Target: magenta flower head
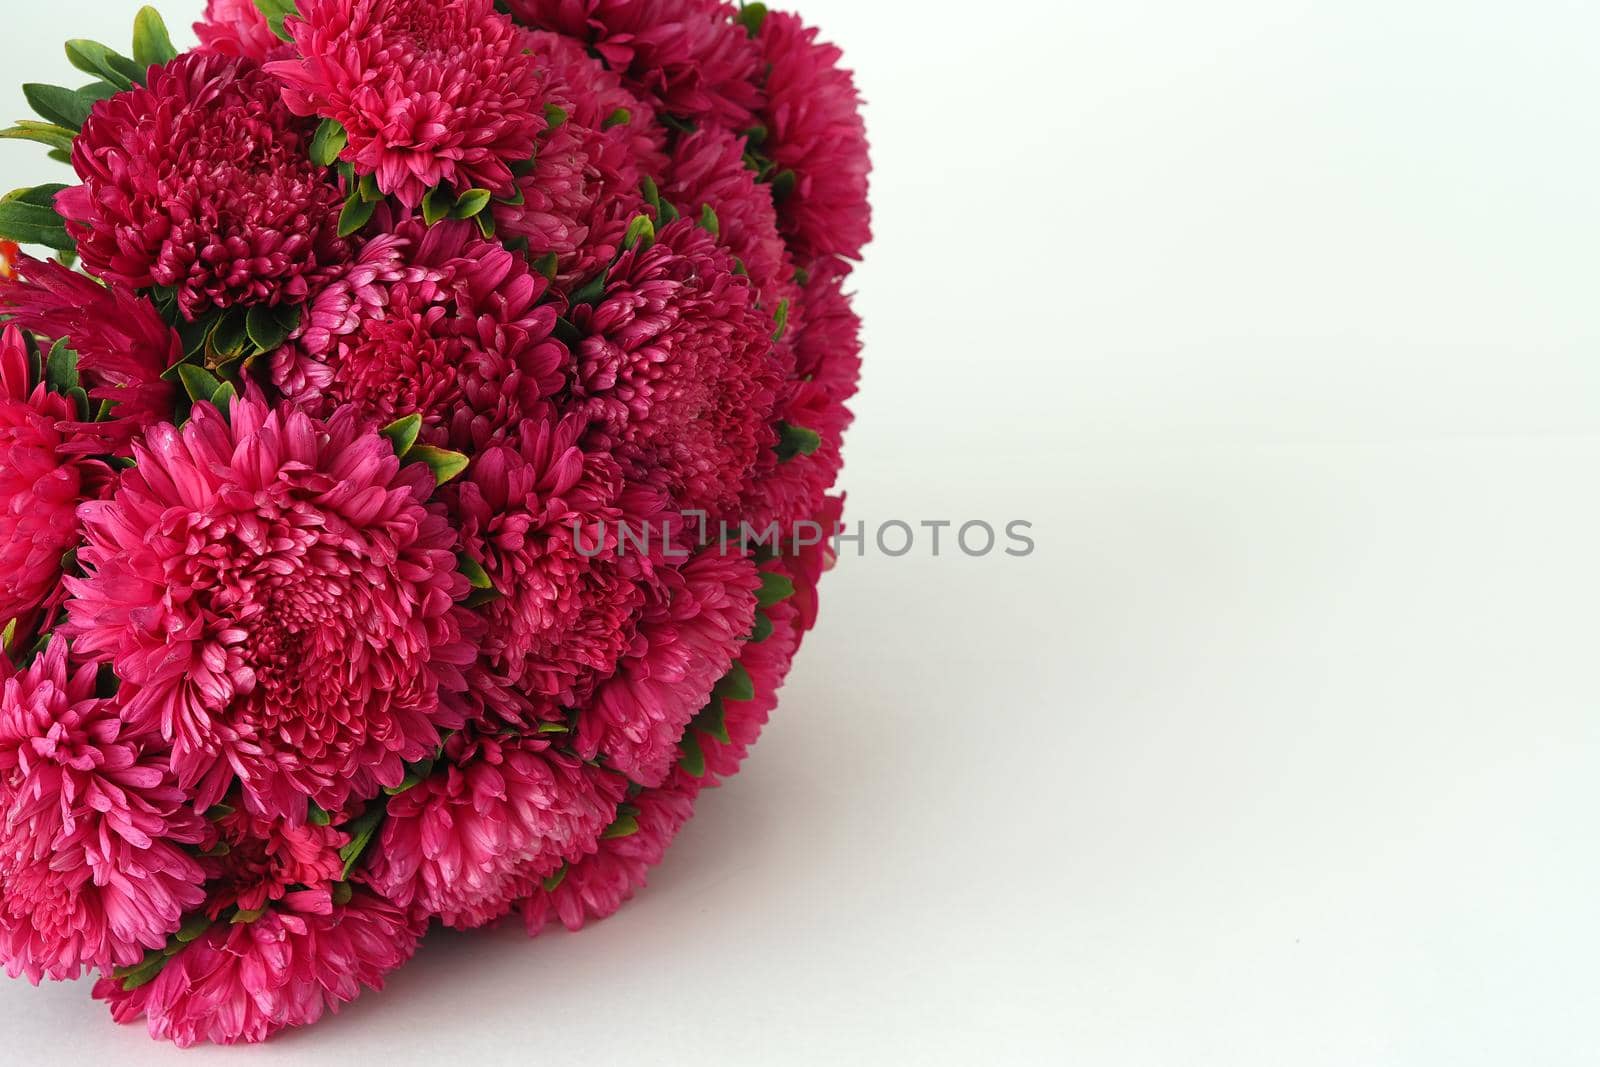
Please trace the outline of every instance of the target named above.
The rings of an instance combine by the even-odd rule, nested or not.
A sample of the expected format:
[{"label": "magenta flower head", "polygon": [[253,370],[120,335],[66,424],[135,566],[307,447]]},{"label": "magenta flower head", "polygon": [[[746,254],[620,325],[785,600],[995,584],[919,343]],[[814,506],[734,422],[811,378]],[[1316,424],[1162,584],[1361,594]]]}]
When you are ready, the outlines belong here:
[{"label": "magenta flower head", "polygon": [[62,193],[56,202],[90,272],[131,288],[173,289],[180,308],[191,320],[210,308],[303,301],[314,278],[349,255],[335,233],[342,195],[306,157],[313,128],[282,105],[282,88],[249,60],[195,52],[152,71],[148,83],[96,105],[74,145],[73,164],[83,184]]},{"label": "magenta flower head", "polygon": [[300,0],[299,15],[286,20],[300,58],[270,63],[267,69],[282,80],[287,103],[299,114],[320,116],[340,123],[349,140],[343,157],[361,174],[375,176],[378,188],[413,209],[431,188],[447,182],[459,192],[476,187],[503,194],[512,190],[513,164],[529,161],[546,119],[540,100],[540,75],[512,21],[496,12],[491,0],[453,0],[449,3],[421,3],[414,0]]},{"label": "magenta flower head", "polygon": [[17,191],[0,205],[0,966],[32,983],[93,974],[113,1018],[180,1045],[255,1042],[334,1013],[408,960],[432,922],[464,930],[518,918],[529,933],[605,919],[642,888],[707,791],[736,774],[767,723],[819,605],[844,501],[835,491],[862,355],[849,271],[870,236],[865,129],[841,54],[791,15],[711,0],[207,0],[195,50],[179,53],[151,8],[138,12],[132,54],[77,40],[67,56],[96,80],[80,89],[30,87],[41,120],[11,130],[71,164],[70,180]]},{"label": "magenta flower head", "polygon": [[219,802],[236,780],[250,811],[303,823],[310,804],[336,811],[353,797],[400,784],[407,764],[431,754],[459,715],[451,694],[463,687],[460,667],[471,659],[453,605],[464,589],[445,520],[425,506],[433,478],[426,466],[402,467],[388,439],[359,430],[353,412],[341,411],[325,424],[291,408],[271,409],[259,395],[234,401],[229,414],[201,405],[185,426],[152,428],[110,499],[85,505],[86,544],[78,555],[86,575],[66,580],[72,595],[66,627],[80,651],[106,659],[124,683],[126,719],[170,741],[174,769],[201,809]]}]

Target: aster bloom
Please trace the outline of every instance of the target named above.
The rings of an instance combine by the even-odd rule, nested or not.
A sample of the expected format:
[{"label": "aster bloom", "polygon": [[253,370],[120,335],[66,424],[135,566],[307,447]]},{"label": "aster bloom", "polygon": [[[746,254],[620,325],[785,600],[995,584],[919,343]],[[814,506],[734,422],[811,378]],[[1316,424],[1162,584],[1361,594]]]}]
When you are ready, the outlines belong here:
[{"label": "aster bloom", "polygon": [[542,879],[595,850],[601,834],[612,821],[626,790],[626,780],[553,750],[549,741],[537,737],[514,741],[456,735],[447,747],[445,771],[390,800],[374,864],[367,873],[372,886],[403,907],[417,904],[449,925],[465,929],[484,925],[508,913],[529,878]]},{"label": "aster bloom", "polygon": [[203,914],[214,920],[228,915],[247,919],[272,907],[285,912],[322,915],[333,915],[336,885],[343,881],[344,862],[339,853],[350,841],[348,834],[330,825],[293,824],[281,819],[267,819],[229,805],[215,822],[221,854],[207,859],[207,894]]},{"label": "aster bloom", "polygon": [[11,324],[0,337],[0,620],[10,622],[45,606],[57,593],[62,572],[62,558],[81,536],[75,509],[96,482],[104,479],[102,466],[63,453],[66,436],[59,427],[80,417],[72,400],[32,381],[31,358],[19,329]]},{"label": "aster bloom", "polygon": [[[643,886],[703,794],[737,772],[768,721],[818,605],[844,500],[832,494],[860,369],[860,323],[846,294],[850,263],[869,236],[866,147],[854,85],[834,49],[792,17],[722,0],[207,0],[195,50],[180,53],[151,7],[138,12],[132,59],[95,42],[73,42],[67,56],[98,79],[79,91],[44,85],[27,94],[41,119],[10,130],[71,162],[78,182],[17,190],[0,211],[0,871],[0,964],[33,982],[99,972],[94,991],[114,1017],[177,1044],[255,1042],[337,1010],[409,958],[431,921],[466,930],[520,915],[529,933],[606,918]],[[23,256],[12,241],[59,250],[59,262]],[[759,529],[759,553],[730,533]]]},{"label": "aster bloom", "polygon": [[72,593],[68,626],[80,650],[112,662],[128,693],[124,716],[173,742],[173,766],[202,809],[218,801],[236,778],[251,812],[303,822],[310,801],[327,811],[402,780],[405,764],[431,754],[457,715],[448,694],[463,687],[460,667],[471,659],[452,606],[464,590],[445,521],[425,507],[433,476],[423,464],[402,467],[387,439],[359,431],[353,414],[341,411],[326,423],[254,398],[236,400],[228,417],[203,404],[185,426],[151,429],[112,498],[82,508],[88,539],[79,557],[87,575],[66,581]]},{"label": "aster bloom", "polygon": [[181,340],[152,304],[116,284],[101,285],[52,261],[40,261],[24,256],[18,258],[14,277],[0,281],[0,308],[17,326],[49,338],[69,341],[77,356],[77,369],[90,400],[111,406],[92,422],[75,422],[62,446],[64,451],[125,454],[132,440],[148,427],[171,416],[176,390],[163,376],[183,358]]},{"label": "aster bloom", "polygon": [[458,191],[481,187],[497,194],[512,192],[512,165],[532,159],[536,137],[546,125],[540,99],[538,69],[525,52],[517,27],[495,11],[491,0],[454,0],[448,3],[419,3],[414,0],[300,0],[298,16],[286,20],[300,58],[272,63],[266,68],[283,81],[286,103],[300,115],[316,115],[339,122],[349,138],[342,157],[360,173],[374,175],[379,188],[414,209],[430,189],[448,182]]},{"label": "aster bloom", "polygon": [[192,27],[201,44],[201,50],[250,59],[258,64],[292,55],[292,49],[272,31],[265,16],[254,0],[208,0],[204,17]]},{"label": "aster bloom", "polygon": [[613,914],[646,883],[649,870],[660,863],[672,841],[693,814],[696,789],[679,783],[676,787],[647,790],[629,802],[634,832],[602,841],[594,854],[571,866],[559,880],[528,880],[519,908],[529,935],[537,935],[555,921],[572,931]]},{"label": "aster bloom", "polygon": [[55,200],[90,274],[130,288],[162,287],[173,291],[180,309],[191,319],[212,308],[299,302],[322,271],[346,259],[349,250],[336,232],[343,195],[306,154],[314,127],[282,106],[282,89],[249,59],[196,51],[151,71],[148,83],[97,104],[74,143],[72,161],[82,184],[62,192]]},{"label": "aster bloom", "polygon": [[869,156],[859,97],[852,75],[838,65],[843,55],[836,46],[817,42],[818,30],[806,27],[795,15],[772,11],[762,22],[757,40],[767,72],[765,83],[767,101],[760,117],[765,131],[759,149],[775,167],[781,226],[802,266],[823,255],[858,257],[871,236],[868,196]]},{"label": "aster bloom", "polygon": [[788,301],[791,309],[790,331],[798,330],[799,288],[795,281],[796,269],[779,231],[771,186],[757,181],[757,175],[744,164],[745,141],[719,128],[706,128],[680,139],[674,150],[662,192],[687,219],[706,219],[716,227],[717,235],[751,279],[763,307],[775,309],[782,301]]},{"label": "aster bloom", "polygon": [[665,171],[664,134],[651,107],[621,85],[621,81],[572,38],[546,32],[529,32],[522,39],[544,75],[545,108],[559,119],[540,136],[533,162],[516,177],[516,200],[493,205],[494,222],[507,239],[525,244],[530,261],[554,255],[556,280],[564,286],[589,280],[618,255],[629,222],[646,207],[641,187],[645,179]]},{"label": "aster bloom", "polygon": [[645,787],[659,785],[671,770],[677,744],[691,720],[707,703],[717,682],[726,675],[753,627],[759,579],[753,564],[743,558],[712,551],[697,555],[679,570],[663,572],[655,601],[645,611],[634,650],[580,716],[575,747],[585,759],[604,755],[605,763]]},{"label": "aster bloom", "polygon": [[109,1001],[114,1019],[128,1023],[146,1015],[149,1034],[186,1048],[203,1041],[224,1045],[260,1041],[287,1027],[307,1025],[356,998],[363,987],[381,989],[386,975],[413,955],[426,921],[368,892],[359,891],[328,915],[269,911],[250,923],[218,923],[174,955],[150,982],[130,990],[115,978],[102,979],[95,987],[95,997]]},{"label": "aster bloom", "polygon": [[413,218],[366,244],[353,263],[312,295],[297,338],[273,355],[273,377],[286,396],[315,414],[329,414],[342,404],[352,406],[366,423],[377,427],[414,412],[424,416],[424,438],[437,444],[453,438],[464,444],[478,443],[543,412],[564,383],[570,358],[565,346],[553,336],[560,308],[543,301],[550,283],[499,243],[484,239],[470,222],[443,222],[430,228]]},{"label": "aster bloom", "polygon": [[760,60],[743,26],[733,22],[734,8],[720,0],[507,0],[512,14],[529,25],[575,37],[602,57],[610,68],[623,74],[628,86],[651,99],[661,110],[683,119],[701,120],[734,129],[746,128],[762,97],[757,84]]},{"label": "aster bloom", "polygon": [[628,486],[614,460],[579,447],[584,422],[572,416],[558,423],[523,424],[519,439],[486,449],[451,493],[452,513],[466,555],[482,567],[499,595],[482,608],[488,624],[482,652],[489,671],[547,708],[585,704],[596,682],[609,677],[633,642],[655,568],[663,562],[665,534],[650,546],[620,543],[625,530],[664,529],[663,501],[650,491]]},{"label": "aster bloom", "polygon": [[96,667],[68,661],[66,641],[56,637],[28,669],[18,672],[0,657],[0,813],[0,955],[12,977],[72,979],[90,967],[105,969],[139,962],[146,950],[163,947],[186,913],[203,899],[201,867],[185,847],[205,842],[209,829],[189,809],[168,765],[161,737],[127,724],[114,700],[96,698]]},{"label": "aster bloom", "polygon": [[575,347],[574,409],[590,421],[589,448],[613,453],[629,476],[663,490],[680,509],[705,511],[716,519],[737,505],[737,492],[775,437],[772,413],[783,372],[773,344],[774,320],[756,307],[757,295],[747,279],[736,274],[733,259],[706,230],[686,218],[668,225],[653,244],[641,242],[623,254],[612,268],[597,304],[575,306],[568,315],[582,338]]}]

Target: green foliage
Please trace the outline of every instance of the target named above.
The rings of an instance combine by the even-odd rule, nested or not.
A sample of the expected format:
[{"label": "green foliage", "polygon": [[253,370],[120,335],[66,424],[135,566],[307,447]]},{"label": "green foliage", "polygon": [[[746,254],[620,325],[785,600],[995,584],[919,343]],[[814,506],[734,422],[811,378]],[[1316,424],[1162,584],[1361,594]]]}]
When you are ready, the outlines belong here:
[{"label": "green foliage", "polygon": [[134,21],[133,58],[141,68],[167,64],[178,55],[161,15],[153,7],[145,6],[137,14]]},{"label": "green foliage", "polygon": [[60,184],[48,184],[16,190],[0,199],[0,236],[24,244],[42,245],[60,251],[75,250],[75,243],[66,231],[64,222],[53,206],[55,195],[67,187]]}]

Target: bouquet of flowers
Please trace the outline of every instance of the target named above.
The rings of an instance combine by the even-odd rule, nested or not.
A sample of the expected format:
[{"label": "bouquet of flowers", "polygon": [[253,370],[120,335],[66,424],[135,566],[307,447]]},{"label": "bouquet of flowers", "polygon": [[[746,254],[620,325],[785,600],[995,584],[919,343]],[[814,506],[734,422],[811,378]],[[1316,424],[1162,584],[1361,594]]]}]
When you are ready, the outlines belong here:
[{"label": "bouquet of flowers", "polygon": [[837,52],[791,15],[711,0],[209,0],[196,50],[179,54],[152,8],[137,13],[130,55],[81,39],[65,49],[87,85],[24,87],[37,116],[2,132],[44,145],[76,180],[20,190],[0,201],[0,236],[55,258],[0,247],[0,955],[13,978],[70,980],[92,970],[114,1017],[180,1043],[257,1041],[335,1010],[409,957],[431,920],[464,929],[518,917],[530,933],[607,917],[642,884],[706,788],[733,774],[762,728],[815,609],[842,501],[831,495],[859,367],[858,326],[843,285],[869,234],[866,145],[856,89]]}]

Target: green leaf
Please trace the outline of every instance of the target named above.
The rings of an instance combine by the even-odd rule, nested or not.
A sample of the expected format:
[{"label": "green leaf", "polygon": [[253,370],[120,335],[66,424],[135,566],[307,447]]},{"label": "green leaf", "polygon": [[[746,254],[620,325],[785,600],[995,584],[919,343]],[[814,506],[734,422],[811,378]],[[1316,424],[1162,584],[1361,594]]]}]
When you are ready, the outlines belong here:
[{"label": "green leaf", "polygon": [[711,204],[707,203],[702,206],[700,226],[715,237],[720,237],[720,222],[717,214]]},{"label": "green leaf", "polygon": [[213,926],[213,920],[203,912],[188,916],[174,936],[178,944],[188,944],[196,940]]},{"label": "green leaf", "polygon": [[756,2],[742,6],[735,21],[746,28],[750,37],[754,38],[758,35],[768,14],[768,8],[764,3]]},{"label": "green leaf", "polygon": [[339,854],[344,863],[342,880],[347,880],[371,843],[379,826],[386,814],[386,802],[375,802],[359,817],[342,827],[350,837],[350,841],[341,849]]},{"label": "green leaf", "polygon": [[636,814],[626,813],[621,815],[600,836],[605,840],[612,840],[629,837],[639,832],[639,827]]},{"label": "green leaf", "polygon": [[133,60],[98,42],[82,39],[66,41],[65,49],[67,57],[73,66],[85,73],[97,76],[120,90],[125,91],[144,81],[145,71]]},{"label": "green leaf", "polygon": [[569,116],[568,110],[553,103],[545,103],[544,112],[548,129],[555,129],[567,123]]},{"label": "green leaf", "polygon": [[14,618],[8,622],[0,633],[0,653],[9,653],[17,632],[18,620]]},{"label": "green leaf", "polygon": [[168,959],[162,950],[154,950],[147,953],[143,961],[133,966],[116,968],[113,972],[113,977],[121,982],[123,991],[130,992],[148,984],[158,976]]},{"label": "green leaf", "polygon": [[201,366],[185,363],[178,366],[177,373],[187,395],[195,403],[208,402],[222,384],[218,379]]},{"label": "green leaf", "polygon": [[265,914],[266,908],[257,909],[237,909],[229,921],[233,925],[245,925],[253,923]]},{"label": "green leaf", "polygon": [[281,39],[285,41],[292,40],[284,25],[285,17],[299,14],[294,0],[254,0],[256,6],[266,18],[269,28]]},{"label": "green leaf", "polygon": [[553,893],[564,881],[569,871],[569,865],[564,863],[556,872],[542,881],[542,887],[547,892]]},{"label": "green leaf", "polygon": [[559,256],[554,252],[547,252],[533,262],[533,268],[551,282],[557,277],[559,266]]},{"label": "green leaf", "polygon": [[755,699],[755,691],[752,678],[742,664],[735,663],[725,677],[714,688],[714,694],[725,700],[745,702]]},{"label": "green leaf", "polygon": [[474,188],[466,191],[458,198],[451,211],[451,217],[458,219],[468,219],[475,218],[488,207],[492,199],[492,194],[488,189]]},{"label": "green leaf", "polygon": [[786,169],[773,177],[771,183],[773,199],[776,204],[783,204],[795,191],[798,184],[798,177],[794,171]]},{"label": "green leaf", "polygon": [[54,123],[40,122],[32,120],[19,120],[14,126],[0,131],[0,138],[32,141],[63,152],[70,152],[75,136],[74,131]]},{"label": "green leaf", "polygon": [[238,395],[236,386],[230,381],[225,381],[209,396],[209,403],[225,416],[229,416],[231,412],[232,402]]},{"label": "green leaf", "polygon": [[340,237],[352,236],[366,226],[373,216],[377,206],[375,202],[364,200],[358,191],[350,196],[340,214],[337,232]]},{"label": "green leaf", "polygon": [[565,724],[552,722],[544,722],[539,725],[536,732],[541,735],[560,734],[571,733],[571,728]]},{"label": "green leaf", "polygon": [[469,457],[462,453],[432,446],[422,445],[412,449],[407,458],[412,461],[426,464],[432,471],[438,485],[443,485],[457,477],[466,470],[470,462]]},{"label": "green leaf", "polygon": [[678,764],[689,777],[701,778],[706,772],[706,762],[704,752],[697,734],[692,731],[687,732],[680,742],[681,757]]},{"label": "green leaf", "polygon": [[790,311],[790,303],[787,297],[779,301],[775,317],[776,328],[772,338],[774,342],[781,341],[788,330]]},{"label": "green leaf", "polygon": [[487,572],[480,563],[468,556],[461,556],[459,560],[459,569],[468,579],[474,589],[484,590],[493,588],[492,580]]},{"label": "green leaf", "polygon": [[786,462],[802,455],[807,456],[813,455],[821,448],[822,438],[816,431],[786,423],[779,423],[778,428],[780,438],[776,450],[780,461]]},{"label": "green leaf", "polygon": [[219,363],[231,361],[242,355],[249,344],[247,312],[240,308],[232,308],[217,318],[213,327],[205,339],[205,354],[215,362]]},{"label": "green leaf", "polygon": [[696,718],[693,725],[698,730],[711,736],[723,744],[732,743],[726,725],[726,706],[722,699],[714,695],[706,707]]},{"label": "green leaf", "polygon": [[382,201],[384,196],[377,182],[376,174],[371,173],[361,175],[357,188],[359,194],[364,201],[375,204]]},{"label": "green leaf", "polygon": [[597,304],[604,296],[608,282],[608,270],[603,272],[572,294],[570,301],[574,306],[584,304]]},{"label": "green leaf", "polygon": [[793,596],[795,592],[795,585],[791,579],[775,572],[765,571],[761,573],[762,584],[757,593],[757,601],[760,607],[771,607]]},{"label": "green leaf", "polygon": [[771,637],[774,631],[774,625],[771,619],[763,612],[758,611],[755,618],[755,623],[749,641],[756,644],[763,643]]},{"label": "green leaf", "polygon": [[246,318],[246,331],[251,342],[262,352],[271,352],[281,347],[300,324],[302,313],[298,306],[286,306],[272,307],[258,305],[249,308]]},{"label": "green leaf", "polygon": [[475,216],[474,220],[483,237],[491,240],[495,237],[496,227],[492,213],[484,212]]},{"label": "green leaf", "polygon": [[44,364],[44,379],[49,388],[55,392],[66,393],[80,385],[78,366],[78,354],[69,348],[65,339],[55,341]]},{"label": "green leaf", "polygon": [[332,815],[315,803],[309,803],[308,808],[308,814],[307,821],[313,826],[329,826],[332,821]]},{"label": "green leaf", "polygon": [[333,119],[325,119],[319,126],[313,138],[309,152],[311,159],[316,165],[326,167],[331,166],[338,160],[348,143],[348,133],[342,125]]},{"label": "green leaf", "polygon": [[453,207],[453,195],[445,186],[436,186],[425,193],[422,203],[423,216],[426,224],[431,227],[448,216]]},{"label": "green leaf", "polygon": [[46,120],[73,131],[80,131],[89,114],[95,101],[81,92],[54,85],[35,83],[29,83],[22,86],[25,99],[33,110]]},{"label": "green leaf", "polygon": [[608,130],[616,126],[631,123],[632,114],[629,108],[619,107],[610,114],[603,122],[603,129]]},{"label": "green leaf", "polygon": [[134,23],[133,49],[134,59],[140,66],[146,68],[156,65],[164,65],[176,57],[178,53],[172,42],[165,23],[158,11],[152,7],[144,6],[136,15]]},{"label": "green leaf", "polygon": [[347,905],[353,897],[353,887],[348,881],[335,882],[332,888],[332,901],[337,906]]},{"label": "green leaf", "polygon": [[642,242],[645,249],[653,248],[656,238],[654,222],[648,215],[640,214],[631,221],[625,233],[621,246],[626,250],[630,250]]},{"label": "green leaf", "polygon": [[646,176],[641,182],[641,190],[647,202],[653,211],[659,215],[660,211],[661,199],[658,185],[653,178]]},{"label": "green leaf", "polygon": [[380,432],[391,441],[396,456],[402,459],[406,458],[418,439],[423,420],[421,413],[413,413],[389,423]]},{"label": "green leaf", "polygon": [[53,206],[54,195],[66,187],[57,183],[35,187],[18,189],[0,199],[0,236],[21,243],[42,245],[61,251],[75,249],[75,243],[66,231],[64,222]]}]

